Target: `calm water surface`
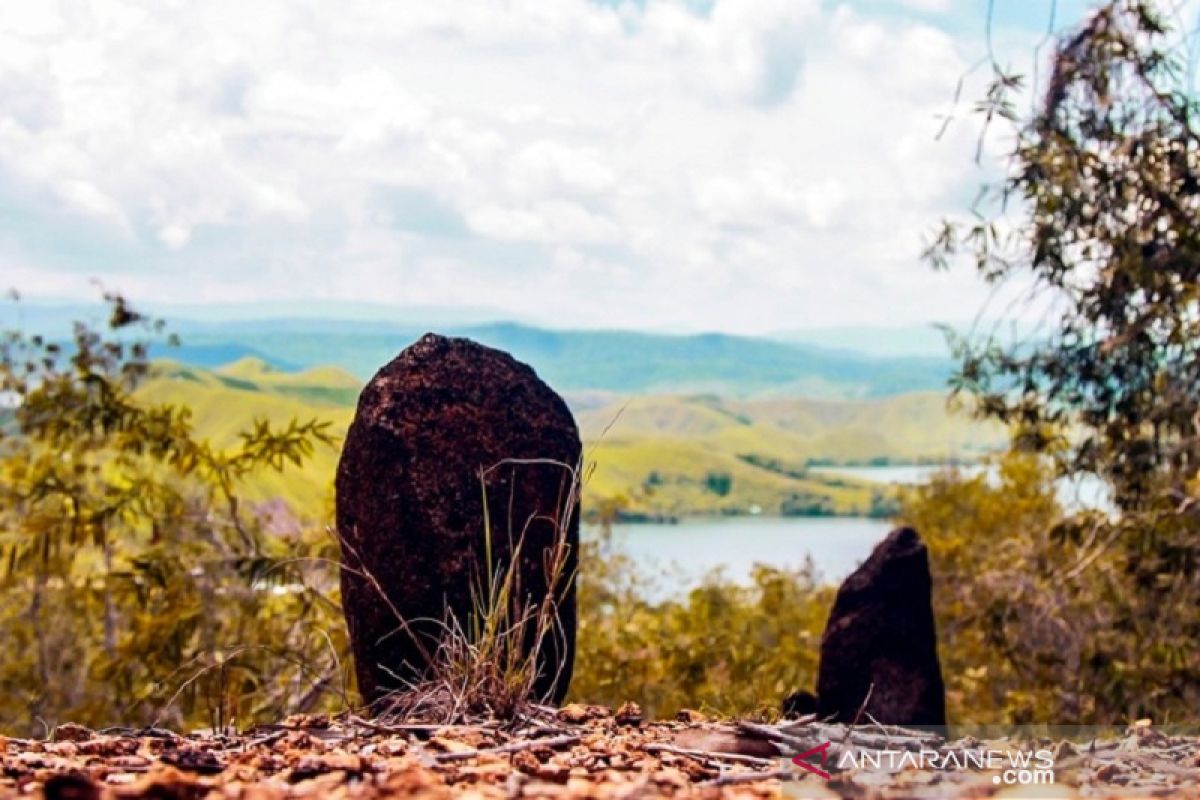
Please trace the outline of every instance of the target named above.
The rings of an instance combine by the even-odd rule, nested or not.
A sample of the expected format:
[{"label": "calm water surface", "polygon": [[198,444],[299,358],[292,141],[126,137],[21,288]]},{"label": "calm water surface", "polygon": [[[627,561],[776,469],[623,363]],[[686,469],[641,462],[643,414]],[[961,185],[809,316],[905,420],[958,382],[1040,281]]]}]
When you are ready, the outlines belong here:
[{"label": "calm water surface", "polygon": [[[741,581],[747,580],[754,565],[759,563],[780,568],[802,568],[810,556],[822,579],[829,582],[839,582],[858,565],[891,527],[886,520],[862,518],[774,518],[743,517],[731,519],[688,519],[675,524],[614,525],[613,544],[632,556],[637,564],[647,572],[666,573],[660,580],[664,591],[683,590],[695,585],[703,575],[715,568],[722,568],[726,576]],[[584,528],[583,537],[596,536],[596,530]]]},{"label": "calm water surface", "polygon": [[[707,572],[720,567],[728,578],[746,581],[756,563],[782,568],[802,568],[809,557],[824,581],[836,584],[856,568],[893,526],[888,520],[853,517],[805,517],[783,518],[740,517],[685,519],[676,524],[635,524],[614,526],[613,543],[632,556],[646,572],[659,575],[657,588],[662,597],[694,587]],[[922,482],[941,468],[937,466],[889,466],[881,467],[830,467],[823,472],[888,484],[911,484]],[[1100,481],[1087,479],[1073,483],[1059,482],[1059,500],[1069,507],[1106,507],[1106,489]],[[584,527],[584,539],[597,536],[597,530]],[[963,467],[967,474],[977,473],[980,467]]]}]

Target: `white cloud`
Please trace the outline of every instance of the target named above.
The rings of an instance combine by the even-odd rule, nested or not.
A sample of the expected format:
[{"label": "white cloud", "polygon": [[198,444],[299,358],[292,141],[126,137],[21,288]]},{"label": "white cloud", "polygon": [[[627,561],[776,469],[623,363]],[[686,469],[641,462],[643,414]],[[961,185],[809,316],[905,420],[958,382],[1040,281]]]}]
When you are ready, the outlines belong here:
[{"label": "white cloud", "polygon": [[67,179],[57,186],[57,192],[70,207],[81,213],[110,223],[122,233],[126,235],[132,235],[130,223],[119,204],[110,197],[85,180],[75,179]]},{"label": "white cloud", "polygon": [[953,0],[900,0],[901,5],[914,10],[922,12],[938,13],[950,10],[953,4]]},{"label": "white cloud", "polygon": [[58,4],[48,1],[0,6],[0,188],[0,202],[25,207],[24,222],[0,222],[2,281],[85,295],[93,273],[150,301],[335,299],[483,306],[556,324],[765,330],[829,323],[918,320],[969,315],[983,294],[970,275],[934,275],[917,262],[920,234],[969,195],[973,130],[960,124],[940,143],[933,136],[970,55],[952,36],[927,24],[870,18],[843,6],[823,9],[818,0],[720,0],[705,14],[675,0],[597,5],[582,0],[385,4],[360,0],[313,8],[280,0],[206,2],[185,13],[153,0],[103,0]]},{"label": "white cloud", "polygon": [[0,3],[0,29],[8,30],[26,37],[37,38],[55,35],[63,28],[63,20],[58,8],[52,3]]},{"label": "white cloud", "polygon": [[660,49],[673,57],[682,76],[695,87],[718,98],[734,100],[752,99],[776,102],[785,100],[792,90],[801,66],[806,34],[819,16],[819,2],[815,0],[738,0],[717,3],[708,16],[699,16],[682,5],[664,2],[650,3],[640,22],[641,29]]}]

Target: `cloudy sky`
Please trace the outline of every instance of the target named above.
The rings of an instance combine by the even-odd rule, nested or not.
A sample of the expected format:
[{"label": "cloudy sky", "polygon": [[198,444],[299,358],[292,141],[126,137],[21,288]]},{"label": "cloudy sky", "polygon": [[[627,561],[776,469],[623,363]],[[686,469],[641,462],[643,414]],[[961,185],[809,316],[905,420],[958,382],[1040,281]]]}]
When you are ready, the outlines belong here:
[{"label": "cloudy sky", "polygon": [[[967,269],[936,275],[918,261],[922,237],[943,214],[965,208],[984,175],[972,162],[977,128],[962,105],[943,139],[934,139],[961,75],[985,53],[985,0],[619,0],[482,0],[377,2],[33,0],[0,4],[0,288],[14,287],[38,301],[94,297],[93,278],[157,307],[207,306],[210,313],[377,314],[385,307],[464,308],[558,326],[761,332],[831,325],[890,324],[971,318],[985,294]],[[992,39],[1007,61],[1022,67],[1046,29],[1052,0],[997,0]],[[1056,23],[1068,26],[1083,14],[1084,0],[1059,0]]]}]

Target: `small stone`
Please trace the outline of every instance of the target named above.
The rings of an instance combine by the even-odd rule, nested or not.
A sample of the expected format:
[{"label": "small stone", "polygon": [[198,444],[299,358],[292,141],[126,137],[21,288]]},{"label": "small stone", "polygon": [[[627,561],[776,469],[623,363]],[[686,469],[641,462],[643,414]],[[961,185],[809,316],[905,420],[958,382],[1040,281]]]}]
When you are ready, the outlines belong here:
[{"label": "small stone", "polygon": [[336,772],[342,772],[356,777],[364,773],[363,761],[357,756],[344,754],[336,755],[307,756],[299,759],[292,768],[288,778],[290,782],[295,783],[329,773]]},{"label": "small stone", "polygon": [[589,704],[571,703],[559,710],[557,715],[560,720],[574,724],[581,724],[588,721],[608,718],[611,714],[611,710],[605,706]]},{"label": "small stone", "polygon": [[123,772],[110,772],[104,777],[105,784],[112,786],[128,786],[136,783],[139,779],[139,773]]},{"label": "small stone", "polygon": [[105,757],[110,757],[120,755],[129,755],[137,752],[139,745],[137,741],[133,739],[120,737],[99,737],[80,742],[76,745],[78,752],[82,755],[93,755]]},{"label": "small stone", "polygon": [[513,767],[516,769],[528,774],[534,774],[541,764],[538,758],[529,751],[525,750],[514,753],[511,758]]},{"label": "small stone", "polygon": [[224,768],[223,763],[213,751],[189,747],[164,752],[161,757],[162,762],[187,772],[209,775],[220,773]]},{"label": "small stone", "polygon": [[328,729],[330,725],[330,717],[326,714],[313,715],[309,714],[293,714],[284,719],[283,725],[285,728],[298,729]]},{"label": "small stone", "polygon": [[643,712],[639,705],[633,702],[627,701],[620,706],[615,715],[615,722],[619,725],[629,725],[636,726],[641,724],[643,720]]},{"label": "small stone", "polygon": [[572,769],[564,765],[551,762],[539,765],[532,773],[538,779],[560,784],[565,784],[571,775]]},{"label": "small stone", "polygon": [[457,740],[442,736],[434,735],[429,740],[429,745],[438,750],[449,753],[463,753],[473,751],[477,749],[473,746]]},{"label": "small stone", "polygon": [[43,795],[46,800],[100,800],[103,795],[102,788],[85,775],[77,773],[67,773],[50,777],[43,786]]},{"label": "small stone", "polygon": [[73,723],[63,723],[55,728],[53,734],[53,741],[58,742],[80,742],[92,739],[95,735],[92,730],[84,726]]},{"label": "small stone", "polygon": [[153,798],[164,800],[182,800],[202,797],[208,792],[203,786],[199,785],[196,778],[166,765],[145,776],[130,788],[130,797]]}]

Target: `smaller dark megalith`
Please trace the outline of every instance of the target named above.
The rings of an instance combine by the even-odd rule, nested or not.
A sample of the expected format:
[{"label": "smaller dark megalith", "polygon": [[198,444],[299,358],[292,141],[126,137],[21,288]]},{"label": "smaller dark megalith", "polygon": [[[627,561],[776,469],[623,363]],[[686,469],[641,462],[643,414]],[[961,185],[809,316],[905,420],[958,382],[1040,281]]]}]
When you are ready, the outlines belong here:
[{"label": "smaller dark megalith", "polygon": [[862,723],[872,719],[885,724],[927,727],[945,726],[945,692],[938,656],[931,596],[932,585],[926,547],[914,529],[904,527],[891,532],[860,567],[844,581],[839,590],[822,638],[817,693],[817,714],[851,724],[863,708]]},{"label": "smaller dark megalith", "polygon": [[785,697],[781,704],[781,712],[785,718],[796,718],[817,713],[817,702],[815,697],[810,691],[799,690]]},{"label": "smaller dark megalith", "polygon": [[[465,630],[486,591],[488,574],[517,557],[512,596],[531,609],[551,598],[557,608],[558,626],[541,644],[535,693],[542,699],[560,703],[571,678],[576,627],[575,576],[579,543],[577,505],[572,502],[574,472],[582,449],[576,425],[566,403],[528,367],[502,352],[465,339],[427,334],[382,368],[364,388],[341,455],[336,480],[337,527],[342,549],[342,601],[353,649],[360,693],[370,704],[425,677],[449,612]],[[566,558],[555,583],[547,565],[559,546],[566,546]],[[532,646],[534,626],[528,625],[526,651]]]}]

